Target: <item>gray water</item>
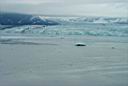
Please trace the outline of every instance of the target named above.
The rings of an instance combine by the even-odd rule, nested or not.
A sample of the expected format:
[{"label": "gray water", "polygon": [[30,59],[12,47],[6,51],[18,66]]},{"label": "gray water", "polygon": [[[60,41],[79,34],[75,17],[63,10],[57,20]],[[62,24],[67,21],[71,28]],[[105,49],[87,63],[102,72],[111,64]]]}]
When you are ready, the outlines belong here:
[{"label": "gray water", "polygon": [[[23,26],[18,26],[6,28],[1,27],[0,32],[0,86],[128,86],[128,25],[124,24],[80,24],[71,24],[52,26],[31,26],[27,25]],[[87,46],[83,47],[78,47],[74,45],[78,42],[86,43]]]}]

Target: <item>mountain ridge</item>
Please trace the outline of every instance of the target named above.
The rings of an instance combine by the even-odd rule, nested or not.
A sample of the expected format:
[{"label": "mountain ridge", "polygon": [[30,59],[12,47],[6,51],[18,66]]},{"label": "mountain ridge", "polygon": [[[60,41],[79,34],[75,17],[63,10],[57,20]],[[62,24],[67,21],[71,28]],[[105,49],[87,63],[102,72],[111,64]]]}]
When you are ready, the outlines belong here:
[{"label": "mountain ridge", "polygon": [[48,19],[44,21],[44,20],[37,16],[33,15],[26,14],[14,13],[10,13],[0,12],[0,25],[58,25],[59,23],[52,20],[50,20]]}]

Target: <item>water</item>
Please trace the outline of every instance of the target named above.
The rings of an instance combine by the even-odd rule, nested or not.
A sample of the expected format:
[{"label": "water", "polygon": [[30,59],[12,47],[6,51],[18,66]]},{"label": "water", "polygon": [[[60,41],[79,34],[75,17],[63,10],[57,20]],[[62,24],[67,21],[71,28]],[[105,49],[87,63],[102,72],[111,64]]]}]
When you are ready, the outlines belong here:
[{"label": "water", "polygon": [[[88,23],[75,22],[71,23],[67,23],[62,23],[61,25],[51,26],[46,26],[46,27],[38,25],[30,25],[10,27],[11,26],[1,26],[0,31],[0,86],[57,86],[112,86],[128,86],[128,29],[128,24],[120,24]],[[74,45],[79,42],[85,43],[88,46],[79,47]]]}]

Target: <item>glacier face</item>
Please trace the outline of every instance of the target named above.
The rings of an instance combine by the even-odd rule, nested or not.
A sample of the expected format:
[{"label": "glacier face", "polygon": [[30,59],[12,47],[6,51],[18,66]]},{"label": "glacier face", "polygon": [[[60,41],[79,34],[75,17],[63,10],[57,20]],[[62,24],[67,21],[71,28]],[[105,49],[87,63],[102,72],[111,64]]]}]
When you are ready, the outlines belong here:
[{"label": "glacier face", "polygon": [[69,25],[64,25],[48,26],[45,27],[41,25],[30,25],[20,26],[3,29],[0,29],[0,34],[6,34],[4,35],[8,34],[6,35],[13,34],[28,35],[34,35],[47,36],[51,36],[49,37],[54,36],[54,37],[57,36],[106,36],[121,37],[128,37],[128,25],[119,25],[111,24],[113,25],[109,24],[111,25],[107,24],[109,25],[95,24],[92,25],[88,24],[73,24]]},{"label": "glacier face", "polygon": [[[0,20],[0,22],[5,22],[7,23],[4,25],[0,25],[0,34],[4,34],[9,35],[9,34],[14,35],[14,34],[21,35],[33,35],[50,36],[106,36],[123,37],[128,37],[128,19],[126,18],[120,18],[102,17],[57,17],[37,16],[18,14],[18,16],[16,16],[16,20],[14,14],[11,15],[11,16],[11,18],[9,14],[9,17],[10,18],[13,20],[14,17],[15,22],[14,20],[12,23],[12,25],[5,25],[12,22],[10,22],[8,21],[8,17],[7,17],[2,20]],[[21,17],[23,17],[24,15],[25,21],[23,18],[21,21]],[[27,21],[29,24],[31,21],[31,24],[29,25],[27,25]],[[4,16],[8,16],[8,15],[3,14]],[[0,18],[3,18],[3,16],[0,16]],[[26,19],[27,19],[29,20],[26,21]],[[44,26],[45,25],[47,26]],[[13,15],[13,17],[12,16]]]}]

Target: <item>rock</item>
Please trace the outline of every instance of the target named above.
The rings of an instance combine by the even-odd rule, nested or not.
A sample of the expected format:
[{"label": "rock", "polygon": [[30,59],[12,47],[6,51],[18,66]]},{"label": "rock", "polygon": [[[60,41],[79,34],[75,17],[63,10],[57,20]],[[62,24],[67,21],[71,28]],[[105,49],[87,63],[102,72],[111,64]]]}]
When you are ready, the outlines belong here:
[{"label": "rock", "polygon": [[115,49],[115,47],[112,47],[112,49]]},{"label": "rock", "polygon": [[88,46],[86,44],[82,43],[76,43],[75,46]]}]

